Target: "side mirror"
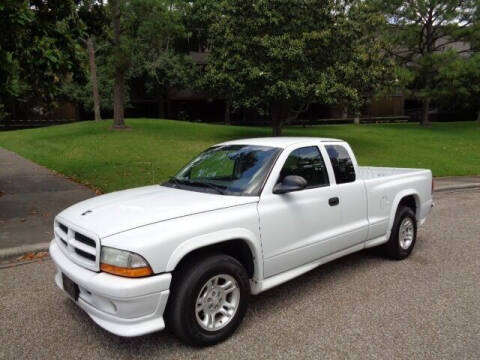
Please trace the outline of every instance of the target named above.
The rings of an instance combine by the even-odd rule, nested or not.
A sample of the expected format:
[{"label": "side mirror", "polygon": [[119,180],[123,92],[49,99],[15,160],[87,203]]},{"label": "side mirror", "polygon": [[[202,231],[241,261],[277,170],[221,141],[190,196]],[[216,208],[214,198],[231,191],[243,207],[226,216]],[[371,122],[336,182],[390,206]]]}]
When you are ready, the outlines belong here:
[{"label": "side mirror", "polygon": [[307,184],[307,183],[306,179],[300,176],[296,175],[290,175],[285,177],[282,181],[276,184],[273,189],[273,193],[278,194],[283,194],[296,191],[302,190],[306,188]]}]

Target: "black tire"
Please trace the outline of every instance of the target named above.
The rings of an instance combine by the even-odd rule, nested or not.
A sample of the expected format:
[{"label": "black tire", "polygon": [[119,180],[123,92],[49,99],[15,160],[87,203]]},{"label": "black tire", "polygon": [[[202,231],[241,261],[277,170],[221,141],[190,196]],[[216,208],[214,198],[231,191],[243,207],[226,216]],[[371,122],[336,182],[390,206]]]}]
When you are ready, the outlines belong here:
[{"label": "black tire", "polygon": [[[166,314],[167,327],[183,341],[194,346],[206,346],[218,343],[226,339],[234,332],[241,322],[245,314],[249,301],[250,289],[248,276],[243,266],[237,260],[230,256],[222,254],[216,254],[205,257],[193,259],[175,272]],[[234,315],[224,327],[216,331],[203,329],[198,323],[195,308],[198,295],[208,280],[219,274],[229,275],[235,279],[240,291],[240,298]]]},{"label": "black tire", "polygon": [[[417,233],[417,223],[415,214],[410,207],[401,206],[397,210],[395,218],[389,240],[384,246],[384,251],[387,256],[392,259],[399,260],[404,259],[409,256],[413,249],[416,241]],[[413,239],[410,245],[406,248],[402,247],[400,243],[400,226],[402,223],[408,217],[413,225]]]}]

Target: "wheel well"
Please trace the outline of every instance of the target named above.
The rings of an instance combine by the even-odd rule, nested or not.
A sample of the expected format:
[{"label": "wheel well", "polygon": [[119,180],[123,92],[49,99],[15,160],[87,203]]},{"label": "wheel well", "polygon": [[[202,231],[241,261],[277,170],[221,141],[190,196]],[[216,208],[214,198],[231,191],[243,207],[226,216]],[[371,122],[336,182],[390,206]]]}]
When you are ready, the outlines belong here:
[{"label": "wheel well", "polygon": [[231,256],[240,262],[244,267],[249,277],[252,278],[254,274],[254,258],[250,248],[244,240],[238,239],[230,240],[214,244],[194,250],[183,257],[173,271],[176,272],[184,266],[188,266],[191,261],[199,257],[209,255],[215,253],[223,253]]},{"label": "wheel well", "polygon": [[416,214],[417,207],[416,200],[414,195],[409,195],[402,198],[398,206],[399,209],[402,206],[408,207]]}]

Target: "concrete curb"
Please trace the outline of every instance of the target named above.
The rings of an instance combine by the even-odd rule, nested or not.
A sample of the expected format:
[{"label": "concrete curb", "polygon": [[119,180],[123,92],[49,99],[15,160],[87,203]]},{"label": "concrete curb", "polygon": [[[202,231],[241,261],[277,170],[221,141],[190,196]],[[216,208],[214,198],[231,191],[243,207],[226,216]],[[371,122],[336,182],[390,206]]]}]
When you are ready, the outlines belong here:
[{"label": "concrete curb", "polygon": [[434,190],[434,192],[442,192],[449,191],[460,190],[475,189],[480,188],[480,183],[475,183],[473,184],[469,184],[453,186],[445,187],[441,187]]},{"label": "concrete curb", "polygon": [[0,249],[0,260],[2,260],[22,255],[26,253],[33,252],[48,251],[48,248],[50,243],[49,242],[47,243],[43,243],[23,245],[21,246],[2,249]]}]

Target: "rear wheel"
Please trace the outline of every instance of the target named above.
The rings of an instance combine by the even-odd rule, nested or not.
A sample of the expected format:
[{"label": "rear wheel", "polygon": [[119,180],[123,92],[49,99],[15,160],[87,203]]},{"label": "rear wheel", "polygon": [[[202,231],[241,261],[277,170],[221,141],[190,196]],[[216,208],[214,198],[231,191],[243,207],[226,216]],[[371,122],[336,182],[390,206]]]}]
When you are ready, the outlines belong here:
[{"label": "rear wheel", "polygon": [[250,293],[248,276],[243,266],[235,259],[227,255],[220,254],[202,258],[196,259],[180,269],[174,278],[174,282],[167,312],[167,324],[170,328],[179,338],[188,343],[197,346],[205,346],[214,344],[224,340],[234,332],[243,318],[247,308]]},{"label": "rear wheel", "polygon": [[385,253],[392,259],[400,260],[409,256],[412,251],[416,241],[417,225],[415,213],[413,212],[411,208],[402,206],[397,211],[389,240],[384,247]]}]

